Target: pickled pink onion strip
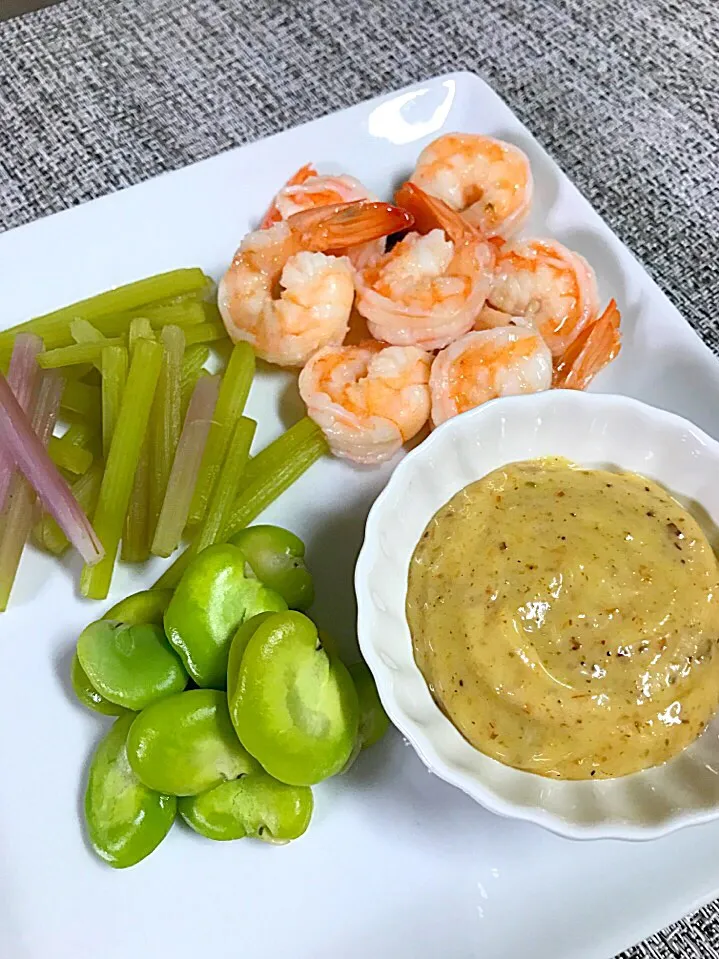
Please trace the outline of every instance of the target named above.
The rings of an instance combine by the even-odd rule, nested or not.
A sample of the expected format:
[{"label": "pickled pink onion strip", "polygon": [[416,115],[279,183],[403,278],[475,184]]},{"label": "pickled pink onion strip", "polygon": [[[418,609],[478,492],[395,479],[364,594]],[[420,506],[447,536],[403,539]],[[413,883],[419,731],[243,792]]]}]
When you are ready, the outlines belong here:
[{"label": "pickled pink onion strip", "polygon": [[[2,520],[2,535],[0,539],[0,611],[4,611],[7,607],[21,558],[34,521],[35,491],[20,473],[15,473],[11,482],[10,493]],[[56,422],[64,386],[64,380],[56,373],[41,373],[32,412],[32,427],[42,445],[46,448]]]},{"label": "pickled pink onion strip", "polygon": [[202,377],[196,384],[189,404],[169,478],[164,501],[160,512],[151,551],[156,555],[168,557],[180,543],[190,510],[191,502],[219,394],[220,376]]},{"label": "pickled pink onion strip", "polygon": [[[8,382],[20,406],[24,411],[28,412],[38,369],[36,358],[43,349],[43,341],[35,334],[20,334],[15,337],[8,373]],[[11,479],[15,469],[14,462],[4,447],[0,447],[0,513],[4,507]]]},{"label": "pickled pink onion strip", "polygon": [[0,371],[0,446],[8,452],[65,534],[87,564],[95,564],[104,556],[104,550],[90,523],[74,497],[69,487],[51,460],[26,415],[20,406],[4,375]]}]

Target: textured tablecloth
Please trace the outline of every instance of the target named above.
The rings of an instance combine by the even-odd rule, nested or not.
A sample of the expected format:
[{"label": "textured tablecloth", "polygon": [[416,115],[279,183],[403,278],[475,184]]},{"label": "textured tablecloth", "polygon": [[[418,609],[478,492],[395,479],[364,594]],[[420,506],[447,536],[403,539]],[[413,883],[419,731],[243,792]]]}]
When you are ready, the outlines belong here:
[{"label": "textured tablecloth", "polygon": [[[10,228],[414,81],[449,70],[466,69],[481,73],[535,134],[713,348],[719,352],[719,17],[715,0],[637,0],[627,4],[597,0],[374,0],[305,0],[301,3],[254,0],[104,0],[68,0],[59,5],[0,24],[0,230]],[[719,905],[715,903],[624,954],[624,959],[719,959]]]}]

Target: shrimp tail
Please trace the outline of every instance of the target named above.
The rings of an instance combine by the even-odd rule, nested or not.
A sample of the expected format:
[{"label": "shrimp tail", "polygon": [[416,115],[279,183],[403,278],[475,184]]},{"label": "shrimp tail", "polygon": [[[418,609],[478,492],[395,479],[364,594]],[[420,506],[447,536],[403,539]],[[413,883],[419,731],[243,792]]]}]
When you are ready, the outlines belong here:
[{"label": "shrimp tail", "polygon": [[417,231],[422,234],[426,234],[437,228],[442,229],[455,244],[480,236],[478,232],[461,214],[454,210],[444,201],[427,193],[413,182],[407,181],[395,192],[395,202],[413,215]]},{"label": "shrimp tail", "polygon": [[[309,163],[303,166],[292,175],[283,186],[283,189],[293,186],[301,185],[311,178],[317,176],[317,171],[313,165]],[[262,219],[259,229],[264,229],[268,228],[276,223],[281,221],[282,216],[277,206],[275,198]]]},{"label": "shrimp tail", "polygon": [[301,240],[303,247],[314,252],[322,252],[350,247],[368,242],[390,234],[410,229],[415,221],[412,214],[396,206],[382,202],[368,201],[357,201],[349,203],[336,204],[298,212],[286,220],[290,228]]},{"label": "shrimp tail", "polygon": [[619,354],[621,347],[620,321],[621,315],[617,307],[616,301],[612,299],[601,316],[576,339],[568,348],[555,366],[552,388],[584,390],[596,375]]}]

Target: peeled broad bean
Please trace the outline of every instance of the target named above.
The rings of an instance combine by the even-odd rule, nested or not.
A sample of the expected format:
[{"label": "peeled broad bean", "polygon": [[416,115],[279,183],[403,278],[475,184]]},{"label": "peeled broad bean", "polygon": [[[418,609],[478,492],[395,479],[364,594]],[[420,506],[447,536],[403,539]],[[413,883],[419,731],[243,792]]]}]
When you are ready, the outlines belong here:
[{"label": "peeled broad bean", "polygon": [[194,796],[224,782],[259,770],[259,765],[240,743],[230,720],[225,693],[214,690],[195,689],[165,698],[150,705],[135,719],[128,737],[128,755],[130,764],[141,781],[151,789],[178,796]]},{"label": "peeled broad bean", "polygon": [[260,612],[286,609],[286,603],[277,593],[245,574],[245,557],[237,547],[225,544],[207,547],[190,564],[179,583],[164,617],[165,631],[170,642],[182,659],[189,673],[199,687],[225,689],[229,651],[232,639],[240,625]]},{"label": "peeled broad bean", "polygon": [[230,542],[240,548],[255,576],[263,583],[281,595],[290,609],[305,610],[311,606],[314,599],[314,586],[312,577],[305,564],[305,546],[301,539],[286,529],[270,525],[254,525],[241,530],[231,538]]},{"label": "peeled broad bean", "polygon": [[101,714],[111,716],[121,716],[129,712],[125,708],[107,700],[93,687],[78,658],[77,653],[74,654],[71,666],[71,683],[77,699],[88,708]]},{"label": "peeled broad bean", "polygon": [[357,693],[349,673],[338,658],[328,655],[319,640],[316,626],[302,613],[289,611],[271,615],[260,622],[246,643],[236,677],[230,677],[230,714],[240,740],[271,776],[291,785],[312,785],[343,770],[357,740],[359,711]]},{"label": "peeled broad bean", "polygon": [[164,614],[174,593],[172,589],[150,589],[129,596],[119,602],[109,610],[102,618],[131,625],[138,625],[153,624],[162,627]]},{"label": "peeled broad bean", "polygon": [[197,796],[181,799],[179,803],[179,811],[184,820],[198,833],[210,839],[224,841],[240,839],[248,836],[275,843],[284,843],[297,838],[308,828],[313,809],[313,797],[309,787],[287,785],[262,772],[257,772],[218,786]]},{"label": "peeled broad bean", "polygon": [[78,641],[77,654],[81,665],[92,685],[105,699],[131,710],[139,710],[158,699],[179,692],[186,687],[188,676],[179,658],[168,642],[161,628],[154,625],[130,625],[109,620],[100,620],[85,628]]},{"label": "peeled broad bean", "polygon": [[141,783],[129,765],[126,748],[127,736],[135,717],[127,715],[117,720],[98,747],[91,763],[84,804],[87,829],[91,844],[101,858],[115,868],[125,868],[136,864],[149,855],[160,843],[170,830],[176,814],[177,801],[174,796],[164,795],[149,789]]}]

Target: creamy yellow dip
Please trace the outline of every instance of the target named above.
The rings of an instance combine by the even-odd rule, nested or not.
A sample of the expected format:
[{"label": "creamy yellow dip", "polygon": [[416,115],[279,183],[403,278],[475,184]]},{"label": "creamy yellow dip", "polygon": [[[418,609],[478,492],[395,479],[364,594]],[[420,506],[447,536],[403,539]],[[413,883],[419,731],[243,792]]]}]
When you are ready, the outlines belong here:
[{"label": "creamy yellow dip", "polygon": [[701,733],[719,705],[719,573],[715,554],[696,520],[660,486],[637,475],[579,468],[561,459],[512,463],[463,489],[434,516],[421,537],[409,569],[407,612],[416,661],[437,703],[467,740],[479,750],[511,766],[564,780],[623,776],[663,762],[681,751]]}]

